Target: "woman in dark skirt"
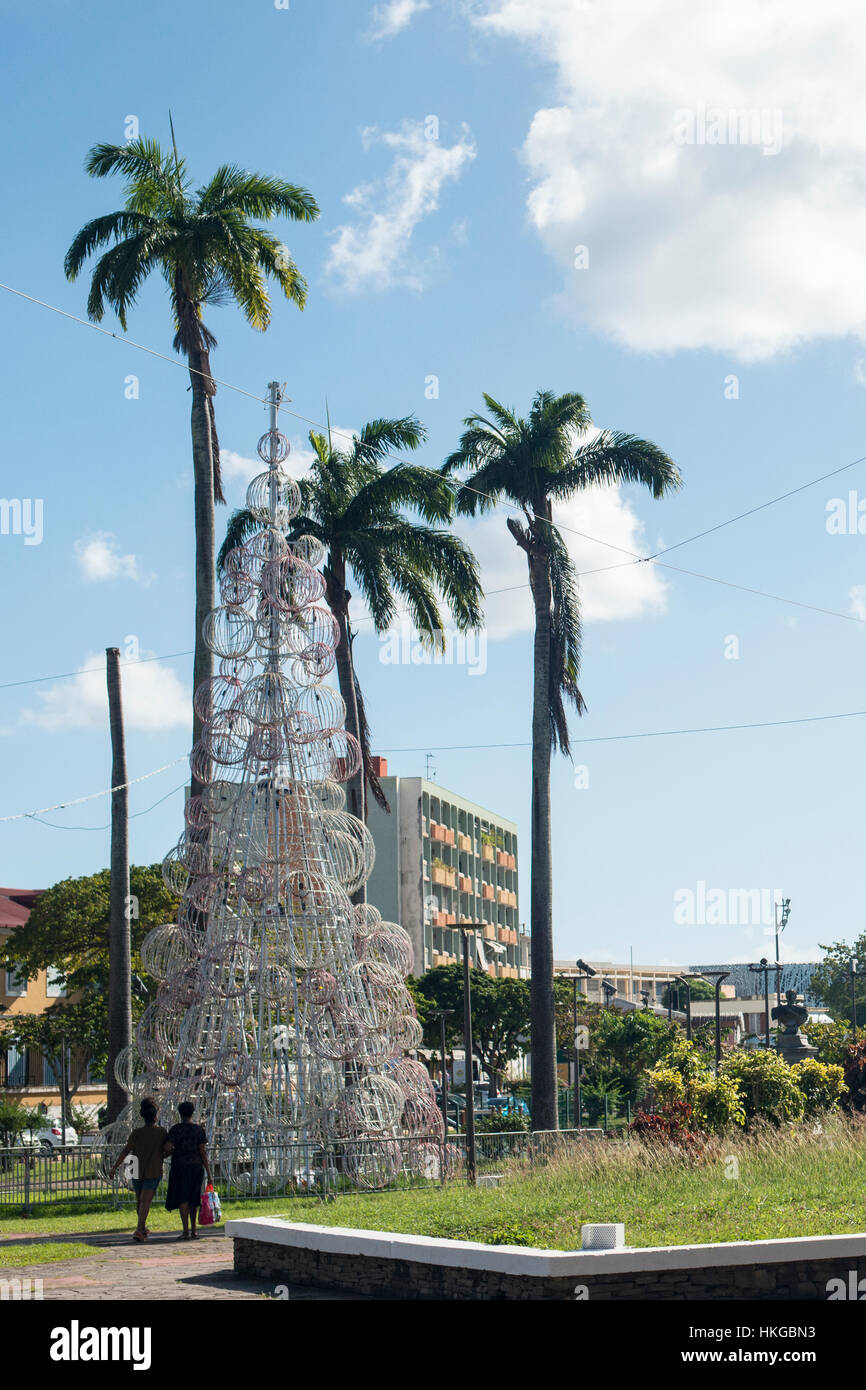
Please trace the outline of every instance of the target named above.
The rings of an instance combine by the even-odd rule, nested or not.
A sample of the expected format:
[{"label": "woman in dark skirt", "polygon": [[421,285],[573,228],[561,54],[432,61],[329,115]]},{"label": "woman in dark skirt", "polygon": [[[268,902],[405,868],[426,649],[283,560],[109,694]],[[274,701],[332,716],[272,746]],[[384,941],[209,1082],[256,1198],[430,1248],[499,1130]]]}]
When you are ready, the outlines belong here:
[{"label": "woman in dark skirt", "polygon": [[165,1147],[165,1156],[171,1156],[171,1165],[165,1206],[168,1211],[179,1210],[183,1226],[181,1240],[197,1238],[196,1227],[204,1172],[207,1173],[208,1182],[212,1182],[212,1174],[206,1147],[206,1133],[203,1127],[192,1123],[194,1104],[187,1100],[177,1107],[182,1121],[169,1130]]}]

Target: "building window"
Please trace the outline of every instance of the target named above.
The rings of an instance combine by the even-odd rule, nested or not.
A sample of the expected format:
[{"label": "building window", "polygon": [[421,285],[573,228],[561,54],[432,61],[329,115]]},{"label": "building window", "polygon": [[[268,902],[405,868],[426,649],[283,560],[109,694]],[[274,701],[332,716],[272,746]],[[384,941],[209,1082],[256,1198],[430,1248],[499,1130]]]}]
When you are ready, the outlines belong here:
[{"label": "building window", "polygon": [[25,974],[21,968],[16,967],[11,969],[6,969],[6,995],[19,997],[25,995],[27,988],[27,979]]},{"label": "building window", "polygon": [[10,1087],[15,1086],[25,1086],[28,1082],[27,1050],[12,1046],[6,1050],[6,1085]]},{"label": "building window", "polygon": [[46,974],[46,997],[57,998],[65,997],[67,992],[65,986],[63,972],[54,967],[48,967]]}]

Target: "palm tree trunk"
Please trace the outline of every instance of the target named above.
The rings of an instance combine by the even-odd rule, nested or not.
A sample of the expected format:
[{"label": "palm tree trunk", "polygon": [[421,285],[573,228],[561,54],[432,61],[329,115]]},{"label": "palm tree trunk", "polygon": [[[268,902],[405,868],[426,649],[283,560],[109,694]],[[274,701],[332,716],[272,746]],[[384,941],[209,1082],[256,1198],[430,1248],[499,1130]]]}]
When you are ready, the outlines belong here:
[{"label": "palm tree trunk", "polygon": [[[332,610],[338,623],[340,636],[336,656],[339,688],[346,707],[345,728],[360,744],[360,735],[352,653],[346,604],[338,604]],[[362,761],[361,769],[346,783],[347,810],[364,823],[366,821],[364,799],[364,770]],[[366,903],[366,885],[362,884],[352,897],[354,904]]]},{"label": "palm tree trunk", "polygon": [[[208,410],[205,380],[201,374],[203,354],[190,350],[189,361],[192,395],[191,424],[194,476],[195,564],[195,631],[193,685],[194,691],[213,674],[213,655],[203,641],[202,629],[205,618],[216,603],[215,566],[214,474],[211,425]],[[197,743],[201,734],[203,719],[193,710],[193,743]],[[194,776],[191,780],[191,795],[201,794],[202,784]]]},{"label": "palm tree trunk", "polygon": [[558,1126],[554,990],[553,985],[554,952],[552,906],[551,806],[550,801],[551,743],[549,706],[550,692],[551,591],[547,557],[535,549],[529,558],[530,582],[535,610],[533,718],[532,725],[531,879],[531,1054],[532,1126],[534,1130],[555,1130]]}]

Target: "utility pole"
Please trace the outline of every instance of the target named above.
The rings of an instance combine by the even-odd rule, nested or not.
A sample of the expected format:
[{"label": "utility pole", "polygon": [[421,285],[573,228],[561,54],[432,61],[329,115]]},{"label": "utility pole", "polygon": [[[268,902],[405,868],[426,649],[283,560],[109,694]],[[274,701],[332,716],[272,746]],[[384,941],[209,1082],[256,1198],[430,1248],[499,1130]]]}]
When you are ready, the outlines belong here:
[{"label": "utility pole", "polygon": [[128,795],[120,668],[120,653],[118,647],[106,650],[106,664],[112,761],[109,952],[107,1096],[107,1118],[109,1123],[114,1122],[127,1103],[127,1096],[114,1075],[117,1055],[131,1043],[131,956],[129,900]]},{"label": "utility pole", "polygon": [[[470,1185],[475,1185],[477,1170],[474,1099],[473,1053],[469,950],[469,935],[470,925],[460,925],[463,953],[464,1005],[464,1050],[465,1058],[466,1100],[467,1179]],[[481,924],[472,923],[470,927],[481,929]]]},{"label": "utility pole", "polygon": [[856,986],[858,970],[858,962],[856,958],[852,957],[850,963],[851,987],[852,1011],[852,1042],[856,1044],[857,1038],[857,1009]]}]

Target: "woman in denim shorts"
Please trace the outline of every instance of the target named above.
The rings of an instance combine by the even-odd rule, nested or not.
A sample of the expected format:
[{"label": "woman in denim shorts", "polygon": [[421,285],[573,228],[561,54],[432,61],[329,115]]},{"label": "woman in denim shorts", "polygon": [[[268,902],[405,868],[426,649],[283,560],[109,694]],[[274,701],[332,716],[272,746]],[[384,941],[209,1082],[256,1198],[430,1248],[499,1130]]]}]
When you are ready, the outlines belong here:
[{"label": "woman in denim shorts", "polygon": [[146,1241],[149,1234],[146,1225],[147,1216],[162,1177],[163,1167],[163,1152],[167,1137],[167,1131],[156,1123],[157,1110],[154,1102],[150,1097],[141,1101],[140,1113],[145,1125],[133,1131],[117,1161],[110,1172],[112,1179],[125,1159],[131,1155],[134,1161],[133,1185],[137,1199],[138,1226],[132,1238],[139,1243]]}]

